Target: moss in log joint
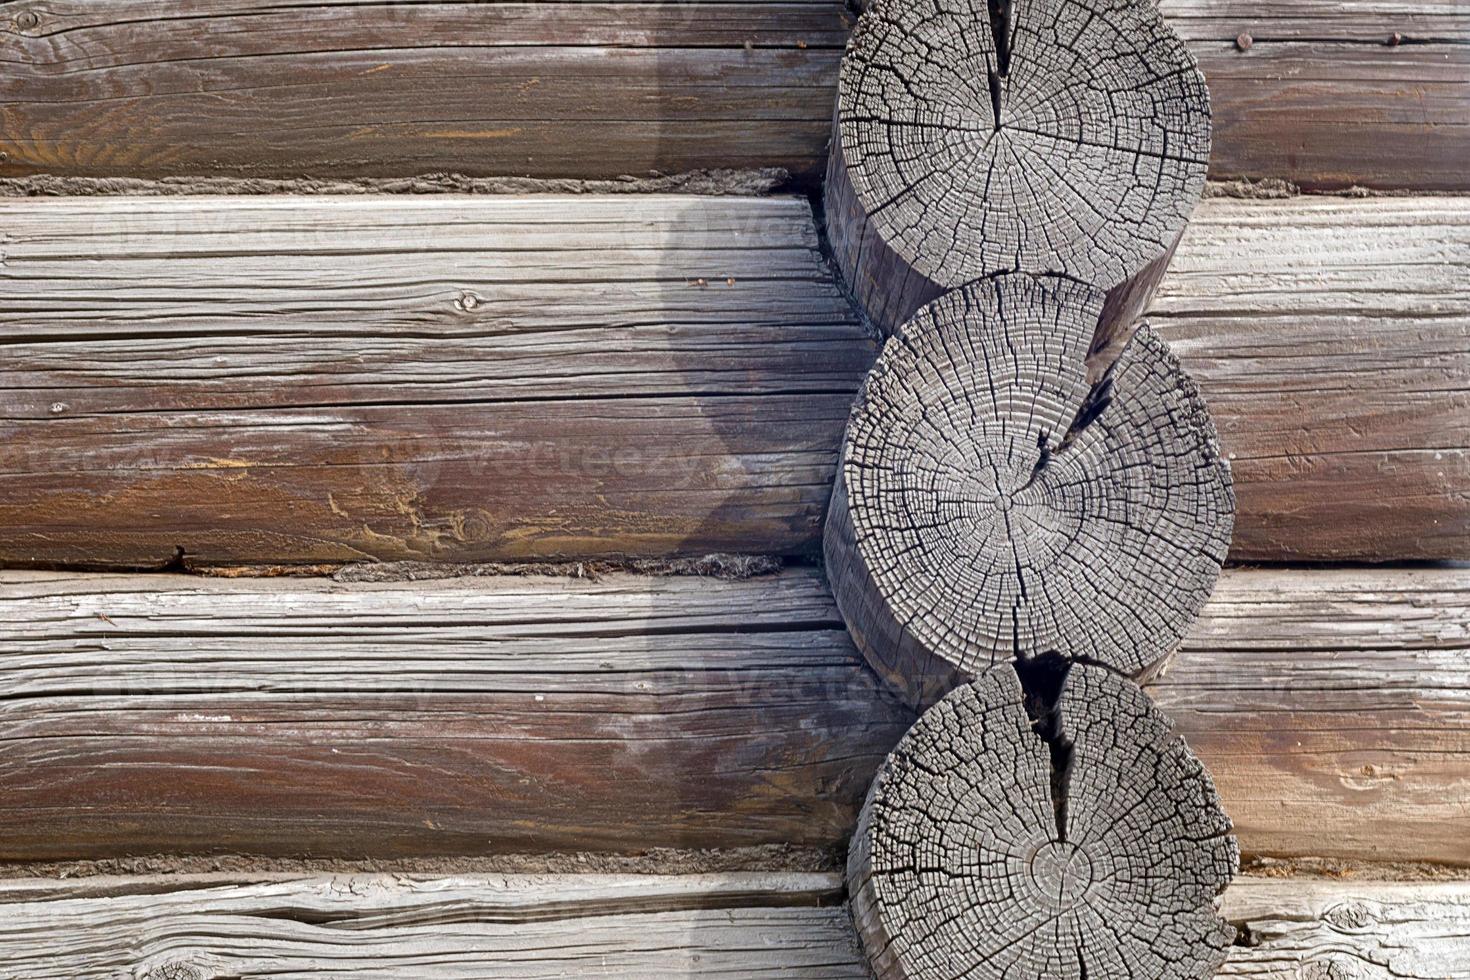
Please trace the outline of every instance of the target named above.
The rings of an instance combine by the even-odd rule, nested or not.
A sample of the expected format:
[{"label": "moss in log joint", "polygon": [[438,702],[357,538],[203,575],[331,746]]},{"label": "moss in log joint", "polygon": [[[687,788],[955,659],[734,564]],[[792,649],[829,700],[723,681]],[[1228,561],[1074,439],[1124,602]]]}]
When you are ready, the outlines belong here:
[{"label": "moss in log joint", "polygon": [[928,710],[889,756],[870,790],[849,855],[848,881],[855,924],[878,980],[998,980],[1017,977],[1200,980],[1214,976],[1237,932],[1217,914],[1217,900],[1238,866],[1238,848],[1209,777],[1165,718],[1135,686],[1106,669],[1052,655],[990,669]]},{"label": "moss in log joint", "polygon": [[1090,383],[1082,360],[1104,295],[1088,286],[1057,278],[1008,274],[948,293],[922,310],[890,339],[859,395],[848,429],[824,536],[827,570],[845,621],[871,664],[919,708],[997,662],[1057,650],[1144,679],[1174,650],[1211,591],[1227,553],[1235,507],[1228,469],[1198,390],[1164,344],[1144,327],[1103,377]]},{"label": "moss in log joint", "polygon": [[1208,90],[1191,54],[1149,0],[1102,4],[1086,0],[969,0],[954,7],[931,0],[880,0],[863,14],[843,61],[826,186],[826,222],[834,257],[857,301],[881,331],[888,334],[943,291],[1006,271],[1062,275],[1092,284],[1110,295],[1095,326],[1094,350],[1118,352],[1156,285],[1204,186],[1211,142]]}]

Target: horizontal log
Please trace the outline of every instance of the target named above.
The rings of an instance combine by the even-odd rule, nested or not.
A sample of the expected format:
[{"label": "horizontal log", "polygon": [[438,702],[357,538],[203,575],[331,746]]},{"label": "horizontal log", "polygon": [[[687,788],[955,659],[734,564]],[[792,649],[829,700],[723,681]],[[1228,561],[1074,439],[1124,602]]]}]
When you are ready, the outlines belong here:
[{"label": "horizontal log", "polygon": [[[0,146],[0,177],[45,173],[81,175],[390,176],[449,170],[473,174],[595,177],[702,168],[778,166],[815,181],[825,164],[838,65],[852,20],[842,0],[652,2],[383,4],[365,1],[279,4],[266,0],[111,0],[18,0],[5,6],[9,56],[0,66],[0,83],[7,96]],[[1364,186],[1463,190],[1470,135],[1463,91],[1470,74],[1470,15],[1453,0],[1426,5],[1322,0],[1161,0],[1166,19],[1185,36],[1209,78],[1215,114],[1215,176],[1281,176],[1311,187]]]},{"label": "horizontal log", "polygon": [[[746,874],[688,876],[460,876],[425,878],[401,875],[301,876],[178,876],[0,881],[0,905],[7,915],[0,948],[7,975],[39,980],[118,975],[150,980],[184,976],[295,976],[360,973],[388,977],[540,980],[555,977],[780,977],[801,980],[864,980],[868,976],[844,907],[826,904],[841,885],[836,875]],[[1465,980],[1470,974],[1464,936],[1470,931],[1470,882],[1345,882],[1240,877],[1224,894],[1223,913],[1243,931],[1220,975],[1275,980],[1322,976],[1358,980]]]},{"label": "horizontal log", "polygon": [[1214,128],[1211,173],[1217,177],[1280,177],[1314,190],[1359,186],[1429,190],[1463,190],[1470,186],[1464,161],[1470,153],[1470,101],[1465,94],[1470,78],[1470,10],[1459,0],[1375,3],[1361,0],[1159,0],[1167,21],[1185,37],[1206,75],[1212,98]]},{"label": "horizontal log", "polygon": [[1468,980],[1470,972],[1470,881],[1406,882],[1299,880],[1240,877],[1224,895],[1224,913],[1242,933],[1219,976],[1279,980],[1314,977],[1364,980]]},{"label": "horizontal log", "polygon": [[619,574],[597,581],[507,577],[348,586],[313,580],[213,580],[0,573],[5,656],[0,662],[0,860],[87,857],[155,851],[352,855],[474,854],[556,850],[634,851],[655,846],[692,848],[782,842],[825,846],[846,841],[873,772],[912,718],[888,701],[852,646],[819,573],[797,570],[742,582]]},{"label": "horizontal log", "polygon": [[1433,570],[1237,570],[1227,572],[1169,670],[1146,688],[1212,774],[1245,853],[1470,864],[1470,839],[1463,831],[1470,822],[1470,568]]},{"label": "horizontal log", "polygon": [[148,980],[177,978],[348,975],[445,980],[550,980],[554,978],[742,977],[805,980],[859,980],[864,975],[845,909],[830,901],[841,889],[836,875],[751,873],[695,876],[478,876],[418,878],[401,875],[365,875],[235,882],[215,877],[105,880],[58,888],[41,881],[1,882],[0,976],[32,979],[125,976]]},{"label": "horizontal log", "polygon": [[359,0],[281,5],[269,0],[119,0],[100,5],[82,0],[25,0],[7,5],[9,53],[0,76],[7,99],[0,174],[58,173],[90,175],[391,176],[450,170],[476,175],[602,177],[716,167],[779,167],[816,177],[824,164],[839,59],[852,21],[840,0],[641,2],[382,3]]},{"label": "horizontal log", "polygon": [[3,288],[6,338],[0,349],[0,561],[157,567],[180,549],[191,564],[419,559],[491,560],[618,553],[797,552],[817,547],[839,440],[855,391],[877,352],[824,268],[808,203],[799,199],[536,197],[469,200],[447,198],[78,200],[4,204],[9,254]]},{"label": "horizontal log", "polygon": [[[818,572],[797,568],[741,581],[611,575],[598,581],[503,577],[347,585],[318,579],[218,579],[0,572],[0,860],[74,859],[170,851],[361,856],[733,846],[772,842],[845,846],[874,771],[912,721],[860,661]],[[1228,570],[1175,663],[1149,690],[1211,772],[1246,854],[1470,862],[1470,633],[1470,569],[1337,571]]]},{"label": "horizontal log", "polygon": [[1245,561],[1308,560],[1463,559],[1470,555],[1470,296],[1463,287],[1470,264],[1470,198],[1349,198],[1300,197],[1281,201],[1208,200],[1198,208],[1154,303],[1149,319],[1201,385],[1234,470],[1238,503],[1232,558]]},{"label": "horizontal log", "polygon": [[[829,277],[806,202],[791,198],[599,197],[109,198],[0,202],[7,235],[0,273],[0,562],[155,568],[182,554],[186,565],[415,559],[480,561],[617,554],[804,553],[816,548],[851,400],[877,352]],[[1458,279],[1470,262],[1470,200],[1456,198],[1296,199],[1203,202],[1157,300],[1153,321],[1201,384],[1233,465],[1239,509],[1233,557],[1244,560],[1458,558],[1470,547],[1470,311]]]}]

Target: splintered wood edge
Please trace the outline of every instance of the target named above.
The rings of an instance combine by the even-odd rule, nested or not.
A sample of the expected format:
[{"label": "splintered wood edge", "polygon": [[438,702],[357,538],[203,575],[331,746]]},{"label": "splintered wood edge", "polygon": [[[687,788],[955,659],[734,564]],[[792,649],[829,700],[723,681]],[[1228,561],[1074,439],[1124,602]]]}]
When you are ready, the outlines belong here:
[{"label": "splintered wood edge", "polygon": [[[1002,271],[1064,274],[1107,289],[1122,283],[1171,248],[1203,190],[1210,150],[1209,94],[1192,54],[1148,0],[1103,4],[1070,0],[968,1],[957,8],[931,0],[873,3],[860,19],[841,67],[833,143],[840,187],[828,217],[835,250],[851,278],[872,250],[844,250],[841,240],[862,238],[864,223],[903,261],[939,288],[951,288]],[[891,273],[893,289],[907,288]]]},{"label": "splintered wood edge", "polygon": [[1089,385],[1083,361],[1102,294],[1067,280],[1013,274],[951,292],[920,311],[888,344],[861,391],[849,423],[824,539],[828,573],[843,617],[871,664],[916,705],[929,704],[955,683],[1000,661],[1054,652],[1105,664],[1129,676],[1148,677],[1178,645],[1214,587],[1228,550],[1235,506],[1228,468],[1198,389],[1160,339],[1144,327],[1104,377]]},{"label": "splintered wood edge", "polygon": [[889,757],[872,786],[849,856],[848,882],[855,925],[879,980],[999,980],[1008,976],[1121,977],[1179,980],[1213,977],[1237,932],[1217,914],[1218,898],[1236,870],[1239,852],[1209,776],[1141,690],[1103,668],[1053,660],[1030,667],[999,666],[956,690],[925,713]]}]

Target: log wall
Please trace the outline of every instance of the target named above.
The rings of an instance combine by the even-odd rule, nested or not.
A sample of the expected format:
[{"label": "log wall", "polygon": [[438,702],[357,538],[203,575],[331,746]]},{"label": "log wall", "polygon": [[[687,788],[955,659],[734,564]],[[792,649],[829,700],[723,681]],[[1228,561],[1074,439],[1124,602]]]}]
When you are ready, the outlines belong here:
[{"label": "log wall", "polygon": [[[0,286],[7,334],[0,348],[0,563],[158,568],[182,556],[187,565],[401,559],[483,560],[616,554],[810,553],[818,543],[840,437],[855,392],[877,351],[829,278],[806,201],[791,198],[444,197],[96,199],[0,202],[7,237]],[[1455,558],[1470,553],[1470,315],[1459,275],[1470,263],[1470,209],[1460,198],[1206,200],[1161,291],[1153,320],[1201,383],[1234,468],[1239,508],[1233,557],[1240,560]]]},{"label": "log wall", "polygon": [[[0,16],[11,54],[0,66],[0,88],[8,94],[0,129],[0,175],[385,176],[452,170],[475,174],[598,177],[700,168],[779,166],[814,182],[824,166],[837,69],[852,19],[841,0],[760,2],[428,3],[321,2],[281,5],[265,0],[110,0],[16,0]],[[1314,0],[1161,0],[1166,19],[1186,37],[1209,79],[1215,111],[1214,176],[1280,176],[1310,187],[1466,188],[1470,15],[1454,0],[1423,4]]]},{"label": "log wall", "polygon": [[[912,722],[860,661],[818,571],[797,568],[740,582],[613,575],[598,581],[506,577],[352,585],[316,579],[217,579],[12,572],[0,575],[0,828],[0,860],[63,859],[172,851],[361,856],[729,846],[775,842],[844,847],[876,765]],[[1245,852],[1470,863],[1470,713],[1470,570],[1228,571],[1175,663],[1150,690],[1214,775]]]},{"label": "log wall", "polygon": [[[552,876],[230,875],[105,877],[62,882],[27,880],[0,882],[0,902],[9,926],[0,937],[0,976],[64,980],[82,976],[296,976],[360,973],[381,977],[473,977],[479,980],[544,980],[569,976],[630,980],[652,976],[866,980],[869,974],[845,909],[831,902],[842,886],[836,874],[738,874],[667,876],[565,875]],[[1466,980],[1470,971],[1464,936],[1470,928],[1470,884],[1463,882],[1342,882],[1246,878],[1236,880],[1223,896],[1223,913],[1242,933],[1219,976],[1280,980],[1310,977],[1412,980]]]}]

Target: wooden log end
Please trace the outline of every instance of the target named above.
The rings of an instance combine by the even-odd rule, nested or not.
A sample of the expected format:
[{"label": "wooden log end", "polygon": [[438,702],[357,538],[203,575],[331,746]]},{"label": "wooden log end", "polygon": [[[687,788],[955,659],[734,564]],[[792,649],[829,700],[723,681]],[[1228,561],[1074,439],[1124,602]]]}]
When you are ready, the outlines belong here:
[{"label": "wooden log end", "polygon": [[854,921],[878,980],[1001,980],[1016,977],[1080,978],[1131,977],[1170,980],[1212,977],[1237,933],[1217,913],[1217,900],[1237,868],[1239,852],[1209,776],[1141,690],[1107,670],[1050,657],[1014,667],[1003,665],[960,687],[925,713],[889,756],[873,785],[849,856],[848,875]]},{"label": "wooden log end", "polygon": [[1089,384],[1084,357],[1103,293],[1068,280],[1012,274],[948,293],[919,312],[887,345],[861,392],[849,425],[824,541],[829,575],[843,616],[871,664],[916,705],[930,704],[958,682],[1002,661],[1054,651],[1145,678],[1174,650],[1213,588],[1232,536],[1234,500],[1229,473],[1199,391],[1163,342],[1145,326],[1101,379]]},{"label": "wooden log end", "polygon": [[1193,56],[1148,0],[1118,3],[980,0],[949,4],[877,2],[861,18],[842,64],[827,187],[827,225],[835,256],[855,295],[881,330],[890,331],[938,292],[1002,271],[1060,274],[1110,289],[1123,285],[1174,245],[1203,189],[1210,152],[1209,95]]}]

